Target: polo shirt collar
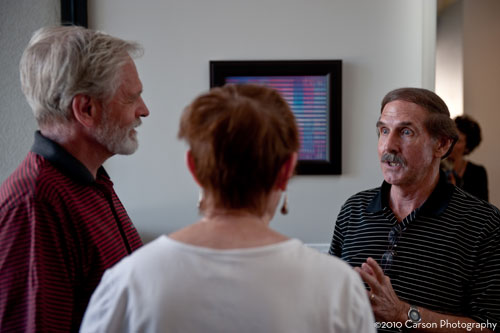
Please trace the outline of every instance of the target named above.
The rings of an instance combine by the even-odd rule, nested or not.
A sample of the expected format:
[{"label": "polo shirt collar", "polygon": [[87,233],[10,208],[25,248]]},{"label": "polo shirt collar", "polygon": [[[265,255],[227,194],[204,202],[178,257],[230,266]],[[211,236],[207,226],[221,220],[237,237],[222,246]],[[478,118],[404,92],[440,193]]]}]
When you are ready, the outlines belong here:
[{"label": "polo shirt collar", "polygon": [[[31,149],[31,151],[43,157],[49,161],[58,169],[72,179],[84,184],[90,184],[95,182],[95,179],[88,169],[77,159],[58,144],[52,140],[42,135],[40,131],[36,131],[34,143]],[[101,174],[107,178],[109,178],[103,167],[101,166],[98,171],[97,175],[100,176]]]},{"label": "polo shirt collar", "polygon": [[[440,169],[438,183],[429,197],[420,208],[416,208],[419,210],[419,214],[424,214],[428,216],[439,216],[447,207],[451,199],[455,186],[447,182],[446,177]],[[389,208],[389,201],[388,203],[390,189],[392,185],[384,181],[383,182],[377,193],[367,207],[366,211],[373,213],[380,212],[385,208]]]}]

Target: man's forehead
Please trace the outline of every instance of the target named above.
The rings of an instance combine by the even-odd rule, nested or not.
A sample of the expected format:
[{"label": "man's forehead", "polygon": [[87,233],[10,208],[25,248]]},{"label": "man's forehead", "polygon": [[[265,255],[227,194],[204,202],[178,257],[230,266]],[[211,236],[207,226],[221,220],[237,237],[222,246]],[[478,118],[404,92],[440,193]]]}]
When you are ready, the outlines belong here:
[{"label": "man's forehead", "polygon": [[131,58],[129,61],[122,66],[121,79],[121,83],[120,88],[124,90],[124,92],[130,93],[130,92],[134,93],[138,93],[142,92],[143,86],[142,88],[142,83],[139,78],[137,70],[135,64]]},{"label": "man's forehead", "polygon": [[384,123],[388,123],[388,122],[401,124],[402,125],[409,125],[422,124],[428,116],[428,111],[421,106],[411,102],[397,100],[386,104],[383,109],[378,122]]}]

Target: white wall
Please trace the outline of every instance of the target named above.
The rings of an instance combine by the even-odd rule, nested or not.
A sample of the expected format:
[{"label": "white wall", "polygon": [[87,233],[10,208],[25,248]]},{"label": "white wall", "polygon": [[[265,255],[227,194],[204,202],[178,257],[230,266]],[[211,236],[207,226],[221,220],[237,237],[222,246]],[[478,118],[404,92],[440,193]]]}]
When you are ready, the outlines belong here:
[{"label": "white wall", "polygon": [[152,113],[139,130],[140,148],[133,156],[115,156],[106,163],[118,193],[142,236],[146,239],[177,229],[195,221],[198,217],[196,207],[198,189],[184,165],[185,144],[176,139],[178,123],[182,109],[197,95],[209,88],[209,60],[343,59],[343,174],[339,176],[297,176],[289,186],[290,213],[287,217],[277,216],[273,222],[274,228],[292,237],[297,237],[307,242],[329,242],[340,206],[352,194],[360,190],[380,185],[382,178],[377,160],[375,126],[382,96],[391,89],[403,86],[429,87],[433,82],[436,5],[434,1],[394,0],[365,1],[351,0],[211,0],[190,0],[176,1],[154,0],[135,1],[131,0],[89,0],[89,26],[127,39],[139,41],[145,48],[146,54],[136,62],[144,87],[144,98]]},{"label": "white wall", "polygon": [[500,22],[500,2],[496,0],[469,1],[459,0],[445,10],[440,16],[438,21],[436,55],[436,91],[447,103],[452,113],[466,114],[477,120],[481,127],[483,140],[477,149],[467,158],[476,163],[484,165],[488,173],[490,202],[500,207],[500,157],[498,147],[500,136],[498,125],[500,121],[500,110],[498,100],[498,94],[500,90]]},{"label": "white wall", "polygon": [[485,166],[488,173],[490,200],[495,206],[500,207],[500,156],[499,151],[500,133],[499,129],[500,119],[500,105],[499,101],[500,81],[500,0],[484,0],[480,1],[464,1],[464,25],[463,29],[464,57],[464,112],[477,120],[482,128],[483,140],[479,147],[471,154],[470,159]]},{"label": "white wall", "polygon": [[21,91],[18,66],[21,55],[33,32],[42,26],[58,24],[60,20],[60,0],[0,0],[0,99],[0,184],[14,170],[27,153],[33,142],[33,134],[36,128],[36,124],[32,112]]},{"label": "white wall", "polygon": [[437,25],[436,64],[436,92],[446,103],[450,111],[451,116],[453,117],[464,114],[464,82],[463,73],[464,69],[463,54],[463,35],[464,5],[463,1],[457,1],[445,9],[438,18]]}]

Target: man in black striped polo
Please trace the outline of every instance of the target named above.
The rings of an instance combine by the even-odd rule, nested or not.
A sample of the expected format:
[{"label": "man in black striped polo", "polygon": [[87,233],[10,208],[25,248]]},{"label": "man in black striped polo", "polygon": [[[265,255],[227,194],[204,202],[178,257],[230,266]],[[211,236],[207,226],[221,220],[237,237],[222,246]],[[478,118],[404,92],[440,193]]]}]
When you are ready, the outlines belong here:
[{"label": "man in black striped polo", "polygon": [[349,198],[342,207],[338,216],[329,253],[343,259],[355,267],[367,285],[369,295],[379,331],[399,331],[409,328],[416,331],[441,332],[472,331],[484,332],[497,330],[500,319],[500,213],[497,208],[448,183],[440,170],[440,162],[451,150],[457,138],[457,132],[446,105],[437,95],[428,90],[415,88],[401,88],[389,92],[382,101],[381,114],[377,124],[378,150],[384,181],[380,187],[361,192]]},{"label": "man in black striped polo", "polygon": [[104,161],[115,154],[132,154],[138,147],[135,129],[149,112],[141,97],[142,88],[132,56],[142,52],[140,45],[80,27],[52,27],[39,29],[33,36],[23,54],[20,65],[22,89],[33,110],[40,130],[36,132],[33,147],[21,164],[0,187],[0,332],[73,332],[78,330],[89,299],[105,270],[142,245],[141,239],[113,188],[113,184],[102,166]]}]

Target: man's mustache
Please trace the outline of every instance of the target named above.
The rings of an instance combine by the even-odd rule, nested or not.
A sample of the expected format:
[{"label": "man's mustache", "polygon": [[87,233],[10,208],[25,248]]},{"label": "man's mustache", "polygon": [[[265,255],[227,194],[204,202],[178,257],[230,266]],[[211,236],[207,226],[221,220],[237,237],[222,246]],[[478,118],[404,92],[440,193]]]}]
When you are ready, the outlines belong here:
[{"label": "man's mustache", "polygon": [[400,156],[396,154],[390,153],[384,153],[381,158],[381,162],[386,162],[397,163],[403,165],[405,165],[405,160]]}]

